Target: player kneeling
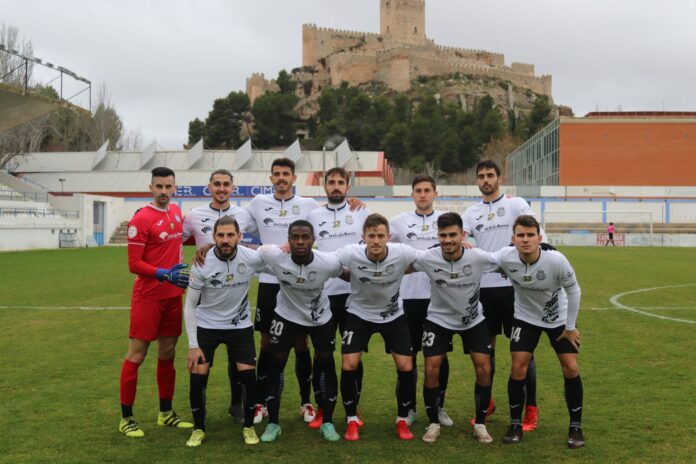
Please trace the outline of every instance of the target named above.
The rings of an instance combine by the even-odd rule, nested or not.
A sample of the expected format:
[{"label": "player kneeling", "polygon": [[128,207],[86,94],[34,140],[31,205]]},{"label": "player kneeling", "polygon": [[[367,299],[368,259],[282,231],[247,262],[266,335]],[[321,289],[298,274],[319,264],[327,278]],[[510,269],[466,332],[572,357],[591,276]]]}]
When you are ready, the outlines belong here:
[{"label": "player kneeling", "polygon": [[513,283],[515,295],[514,318],[511,334],[510,349],[512,357],[512,369],[508,384],[508,390],[511,424],[503,440],[507,443],[517,443],[523,438],[521,416],[525,401],[525,378],[529,364],[542,332],[546,333],[560,361],[565,381],[565,397],[570,417],[569,437],[567,443],[569,448],[579,448],[585,446],[581,426],[583,391],[577,360],[581,335],[575,326],[580,304],[580,289],[572,266],[560,252],[540,249],[541,236],[539,223],[534,217],[524,215],[517,218],[513,226],[513,247],[502,249],[496,256],[502,269]]},{"label": "player kneeling", "polygon": [[200,446],[205,439],[206,393],[209,371],[212,366],[215,350],[221,344],[226,345],[229,355],[234,359],[244,394],[244,422],[243,435],[245,443],[250,445],[257,444],[259,440],[253,426],[256,398],[256,388],[255,370],[256,358],[253,331],[247,292],[249,284],[256,272],[262,271],[266,267],[257,251],[237,246],[241,236],[237,222],[229,216],[224,216],[215,223],[213,232],[215,246],[208,251],[205,262],[202,266],[195,265],[192,269],[184,313],[186,328],[189,340],[188,366],[190,373],[190,400],[194,421],[194,429],[186,445],[192,447]]},{"label": "player kneeling", "polygon": [[465,249],[462,244],[464,237],[461,217],[456,213],[451,212],[440,215],[437,221],[440,248],[430,249],[420,254],[412,267],[417,271],[424,271],[431,280],[431,298],[423,328],[422,344],[425,361],[425,381],[423,391],[425,407],[430,422],[422,439],[427,442],[435,442],[440,434],[440,422],[438,414],[439,377],[441,364],[456,333],[462,338],[465,352],[469,353],[475,366],[476,380],[474,399],[476,414],[474,426],[474,436],[478,442],[489,443],[493,440],[486,429],[485,420],[491,396],[491,374],[490,361],[491,349],[487,327],[479,298],[480,281],[483,273],[493,271],[498,267],[493,254],[475,248]]}]

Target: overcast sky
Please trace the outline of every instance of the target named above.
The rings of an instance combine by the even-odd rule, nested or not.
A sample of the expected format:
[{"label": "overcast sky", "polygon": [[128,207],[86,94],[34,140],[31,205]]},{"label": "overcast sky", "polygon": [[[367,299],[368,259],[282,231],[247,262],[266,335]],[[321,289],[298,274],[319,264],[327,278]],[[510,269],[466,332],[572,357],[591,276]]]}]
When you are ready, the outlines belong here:
[{"label": "overcast sky", "polygon": [[[145,146],[155,139],[161,148],[178,149],[187,141],[188,122],[197,117],[205,119],[215,99],[245,88],[245,79],[256,71],[274,78],[279,70],[301,66],[301,27],[303,23],[350,30],[379,32],[379,0],[117,0],[0,0],[0,22],[17,27],[21,37],[32,40],[35,56],[67,68],[99,85],[105,84],[127,129],[141,129]],[[572,107],[577,116],[596,110],[639,110],[696,111],[696,0],[584,0],[575,2],[558,0],[427,0],[426,34],[440,44],[504,53],[507,65],[514,61],[535,64],[537,74],[552,74],[554,102]]]}]

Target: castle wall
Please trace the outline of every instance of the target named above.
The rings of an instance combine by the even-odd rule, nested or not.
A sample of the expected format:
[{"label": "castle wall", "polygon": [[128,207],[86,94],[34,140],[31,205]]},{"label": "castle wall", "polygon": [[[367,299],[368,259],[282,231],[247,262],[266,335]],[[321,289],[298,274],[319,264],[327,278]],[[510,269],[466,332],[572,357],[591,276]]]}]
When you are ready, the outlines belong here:
[{"label": "castle wall", "polygon": [[317,67],[321,66],[320,60],[336,53],[340,53],[345,51],[368,52],[372,50],[373,54],[380,47],[379,35],[374,33],[369,33],[353,31],[323,28],[310,24],[305,24],[303,27],[303,66],[312,66]]},{"label": "castle wall", "polygon": [[370,55],[360,55],[353,53],[346,52],[332,55],[328,58],[327,62],[331,77],[331,82],[333,86],[339,86],[344,80],[353,86],[365,83],[375,79],[375,75],[378,69],[378,64],[376,58]]}]

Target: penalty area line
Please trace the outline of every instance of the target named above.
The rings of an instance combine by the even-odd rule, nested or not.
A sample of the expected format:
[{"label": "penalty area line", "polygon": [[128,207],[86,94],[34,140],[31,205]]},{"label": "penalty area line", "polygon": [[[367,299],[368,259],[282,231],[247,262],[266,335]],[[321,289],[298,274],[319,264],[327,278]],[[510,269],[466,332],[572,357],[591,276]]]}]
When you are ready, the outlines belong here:
[{"label": "penalty area line", "polygon": [[42,310],[77,310],[92,311],[115,310],[127,310],[131,307],[113,306],[45,306],[29,306],[19,305],[17,306],[0,306],[0,309],[8,310],[17,309]]},{"label": "penalty area line", "polygon": [[625,305],[619,302],[620,298],[627,295],[652,291],[657,290],[673,288],[679,288],[695,286],[696,284],[683,284],[681,285],[667,286],[646,288],[620,293],[613,296],[610,299],[611,304],[617,308],[632,312],[649,317],[676,322],[691,324],[696,324],[696,321],[692,320],[671,317],[655,314]]}]

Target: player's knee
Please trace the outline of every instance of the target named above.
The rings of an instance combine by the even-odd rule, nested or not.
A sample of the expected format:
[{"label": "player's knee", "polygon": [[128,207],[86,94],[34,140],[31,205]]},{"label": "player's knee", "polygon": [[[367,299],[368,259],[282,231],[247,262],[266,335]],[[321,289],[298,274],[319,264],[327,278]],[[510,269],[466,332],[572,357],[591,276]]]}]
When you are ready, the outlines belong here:
[{"label": "player's knee", "polygon": [[516,380],[521,380],[525,378],[527,373],[528,366],[527,362],[519,361],[513,361],[511,369],[511,377]]},{"label": "player's knee", "polygon": [[579,371],[579,367],[576,360],[568,360],[562,363],[562,369],[564,378],[573,378],[577,377],[580,373]]},{"label": "player's knee", "polygon": [[131,362],[139,365],[143,363],[145,359],[147,351],[129,351],[126,357],[127,360]]},{"label": "player's knee", "polygon": [[412,357],[401,356],[395,359],[396,366],[398,371],[403,372],[407,372],[413,370],[413,366]]},{"label": "player's knee", "polygon": [[264,332],[261,336],[260,341],[260,349],[263,351],[270,351],[270,341],[269,334],[265,333]]},{"label": "player's knee", "polygon": [[358,358],[346,357],[344,356],[342,360],[342,370],[350,371],[357,370],[359,365],[360,359]]},{"label": "player's knee", "polygon": [[424,383],[427,388],[434,388],[438,386],[439,382],[439,377],[440,371],[439,366],[430,365],[426,364],[425,369],[425,376]]},{"label": "player's knee", "polygon": [[295,348],[296,352],[304,352],[308,351],[308,343],[307,336],[305,335],[298,335],[295,340]]},{"label": "player's knee", "polygon": [[475,370],[477,381],[480,385],[486,385],[490,382],[491,368],[490,363],[487,359],[485,362],[478,362],[475,366]]}]

